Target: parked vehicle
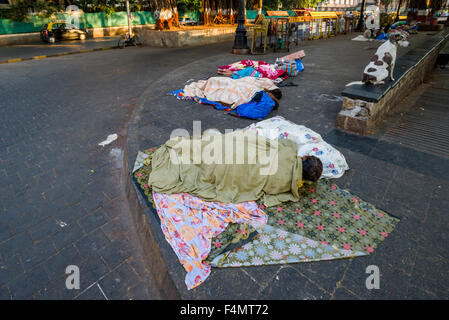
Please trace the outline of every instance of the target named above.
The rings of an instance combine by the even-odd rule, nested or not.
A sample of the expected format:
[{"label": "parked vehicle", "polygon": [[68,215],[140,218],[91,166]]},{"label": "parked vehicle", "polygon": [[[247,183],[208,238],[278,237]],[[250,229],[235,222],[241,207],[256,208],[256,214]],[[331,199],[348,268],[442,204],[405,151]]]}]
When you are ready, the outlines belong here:
[{"label": "parked vehicle", "polygon": [[188,17],[182,17],[180,19],[179,17],[179,22],[181,25],[185,25],[189,26],[187,25],[193,26],[198,25],[198,22]]},{"label": "parked vehicle", "polygon": [[54,43],[57,41],[65,40],[78,39],[82,40],[86,39],[88,34],[87,30],[78,28],[75,25],[69,24],[64,21],[54,21],[44,25],[41,30],[40,35],[42,41],[50,43]]},{"label": "parked vehicle", "polygon": [[129,33],[124,34],[122,37],[118,42],[118,47],[122,49],[126,47],[127,46],[137,46],[142,44],[142,43],[138,34],[134,32],[130,38]]}]

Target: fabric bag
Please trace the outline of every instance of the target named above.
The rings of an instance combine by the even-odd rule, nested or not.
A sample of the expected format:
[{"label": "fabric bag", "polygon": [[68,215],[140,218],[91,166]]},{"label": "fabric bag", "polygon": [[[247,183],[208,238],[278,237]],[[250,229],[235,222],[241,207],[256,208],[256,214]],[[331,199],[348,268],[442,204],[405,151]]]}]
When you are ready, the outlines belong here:
[{"label": "fabric bag", "polygon": [[301,59],[297,59],[295,60],[296,64],[296,68],[298,72],[300,72],[304,70],[304,66]]},{"label": "fabric bag", "polygon": [[279,65],[278,69],[285,71],[288,75],[288,76],[292,77],[296,76],[299,72],[297,69],[296,61],[294,60],[284,60],[282,61],[278,61]]},{"label": "fabric bag", "polygon": [[242,104],[238,106],[233,110],[228,113],[235,116],[242,117],[252,119],[257,119],[257,120],[266,118],[275,107],[276,105],[275,101],[264,91],[259,91],[253,98],[250,102]]}]

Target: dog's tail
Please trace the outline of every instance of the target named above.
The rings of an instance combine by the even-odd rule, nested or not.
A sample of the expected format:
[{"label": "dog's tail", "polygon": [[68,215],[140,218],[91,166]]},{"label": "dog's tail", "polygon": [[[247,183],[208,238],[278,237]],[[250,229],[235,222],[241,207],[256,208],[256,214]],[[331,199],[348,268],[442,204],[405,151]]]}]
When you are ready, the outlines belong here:
[{"label": "dog's tail", "polygon": [[348,86],[354,85],[357,84],[361,85],[365,84],[361,81],[355,81],[351,82],[345,85]]}]

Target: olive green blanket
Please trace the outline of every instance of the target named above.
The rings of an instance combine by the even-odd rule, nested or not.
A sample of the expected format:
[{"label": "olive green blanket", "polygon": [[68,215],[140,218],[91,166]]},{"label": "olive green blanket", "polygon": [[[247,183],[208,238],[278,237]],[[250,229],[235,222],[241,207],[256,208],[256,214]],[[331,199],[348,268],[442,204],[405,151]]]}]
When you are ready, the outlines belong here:
[{"label": "olive green blanket", "polygon": [[176,138],[169,140],[154,152],[152,159],[152,170],[147,184],[156,192],[169,194],[180,193],[188,193],[209,201],[213,201],[237,203],[248,201],[262,200],[265,206],[273,206],[289,201],[299,201],[298,185],[302,178],[302,160],[297,155],[297,144],[289,139],[271,140],[248,131],[237,131],[220,135],[205,135],[194,138]]}]

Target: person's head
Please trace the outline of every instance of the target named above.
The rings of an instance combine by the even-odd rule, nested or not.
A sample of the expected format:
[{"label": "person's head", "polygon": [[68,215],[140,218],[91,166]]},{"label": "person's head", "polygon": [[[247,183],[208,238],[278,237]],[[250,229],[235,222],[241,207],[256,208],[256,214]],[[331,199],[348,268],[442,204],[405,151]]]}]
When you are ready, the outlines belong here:
[{"label": "person's head", "polygon": [[275,89],[267,91],[272,95],[278,100],[280,100],[282,97],[282,93],[280,89],[278,88]]},{"label": "person's head", "polygon": [[314,156],[303,156],[302,159],[302,168],[303,166],[302,175],[302,179],[307,181],[316,182],[321,176],[323,168],[322,163],[320,159]]},{"label": "person's head", "polygon": [[278,98],[279,100],[282,96],[282,93],[280,89],[275,89],[273,90],[265,90],[265,91],[268,95],[269,96],[274,100],[275,104],[274,109],[277,109],[279,105]]}]

